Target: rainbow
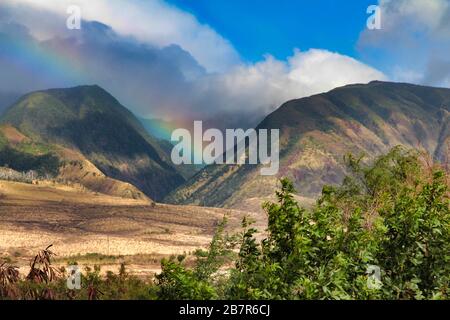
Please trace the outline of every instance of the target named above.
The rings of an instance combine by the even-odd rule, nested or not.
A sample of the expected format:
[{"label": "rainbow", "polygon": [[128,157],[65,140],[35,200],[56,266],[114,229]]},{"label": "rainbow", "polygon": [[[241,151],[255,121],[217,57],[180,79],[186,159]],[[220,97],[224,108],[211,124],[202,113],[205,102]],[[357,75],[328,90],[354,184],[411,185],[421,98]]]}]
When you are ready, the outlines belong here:
[{"label": "rainbow", "polygon": [[84,78],[86,80],[86,74],[81,71],[81,64],[76,62],[81,60],[73,52],[65,51],[61,48],[44,49],[35,42],[17,39],[5,38],[2,42],[2,58],[5,58],[19,70],[30,77],[31,79],[39,77],[47,77],[51,79],[55,82],[64,85],[75,85],[82,84]]},{"label": "rainbow", "polygon": [[[157,119],[152,126],[152,135],[158,138],[163,139],[170,141],[171,137],[173,131],[177,129],[182,128],[189,130],[193,135],[193,120],[181,119],[176,119],[172,118],[167,121],[163,120],[159,121]],[[193,155],[200,157],[203,152],[203,148],[197,146],[192,143],[192,151]],[[148,116],[148,120],[152,118],[151,116]],[[175,144],[178,142],[174,141],[171,143]]]}]

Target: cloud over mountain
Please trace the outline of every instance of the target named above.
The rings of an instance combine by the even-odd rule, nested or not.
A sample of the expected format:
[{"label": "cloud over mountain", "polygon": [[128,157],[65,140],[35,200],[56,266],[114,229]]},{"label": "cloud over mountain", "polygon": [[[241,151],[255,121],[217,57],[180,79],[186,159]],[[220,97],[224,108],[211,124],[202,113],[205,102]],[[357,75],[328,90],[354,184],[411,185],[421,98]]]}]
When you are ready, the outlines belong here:
[{"label": "cloud over mountain", "polygon": [[284,101],[326,91],[345,84],[387,79],[383,73],[352,58],[325,50],[313,49],[302,51],[294,50],[293,55],[285,60],[280,60],[268,55],[263,60],[253,63],[242,62],[230,43],[209,27],[201,24],[191,15],[158,0],[117,2],[113,1],[69,1],[82,6],[83,19],[82,30],[68,30],[65,26],[67,1],[6,0],[0,7],[0,45],[15,52],[0,51],[0,65],[3,71],[0,75],[0,91],[20,90],[24,92],[55,87],[65,87],[83,84],[99,84],[113,94],[125,105],[141,116],[162,117],[175,120],[211,120],[211,124],[223,127],[253,126]]},{"label": "cloud over mountain", "polygon": [[[55,32],[60,35],[68,33],[65,27],[65,20],[68,16],[67,8],[72,5],[78,5],[81,10],[82,18],[87,21],[97,21],[112,27],[120,35],[133,37],[142,43],[154,45],[160,47],[165,47],[175,43],[191,53],[204,67],[213,72],[225,70],[239,61],[239,55],[230,43],[210,27],[199,22],[193,15],[183,11],[160,0],[151,0],[147,1],[133,0],[122,1],[118,0],[31,0],[4,0],[3,2],[8,5],[15,17],[29,26],[33,35],[41,39],[52,37]],[[51,20],[42,20],[42,15],[52,16]]]}]

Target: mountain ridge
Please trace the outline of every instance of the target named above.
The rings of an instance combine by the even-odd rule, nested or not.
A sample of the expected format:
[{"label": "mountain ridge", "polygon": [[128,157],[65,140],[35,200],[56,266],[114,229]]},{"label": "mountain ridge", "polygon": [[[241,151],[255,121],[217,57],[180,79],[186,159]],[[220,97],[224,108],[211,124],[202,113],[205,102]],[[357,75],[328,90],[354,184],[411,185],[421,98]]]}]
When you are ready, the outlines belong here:
[{"label": "mountain ridge", "polygon": [[104,89],[96,85],[69,88],[41,90],[27,94],[6,110],[0,120],[1,124],[12,126],[31,139],[42,143],[59,145],[81,154],[107,176],[119,180],[130,183],[142,190],[145,194],[153,199],[158,200],[184,180],[172,165],[168,156],[165,151],[158,143],[157,139],[152,138],[146,131],[135,116]]},{"label": "mountain ridge", "polygon": [[375,81],[367,84],[355,84],[337,88],[325,93],[288,101],[266,117],[256,129],[280,129],[280,170],[277,176],[263,177],[258,174],[258,166],[243,165],[237,166],[212,165],[205,168],[166,197],[165,201],[176,204],[191,204],[246,209],[259,207],[261,202],[269,197],[277,185],[278,178],[286,176],[293,180],[300,196],[307,200],[315,198],[319,195],[324,184],[338,184],[347,172],[342,158],[346,153],[365,154],[371,158],[401,144],[406,147],[424,149],[441,161],[446,161],[450,140],[449,135],[450,89],[430,87],[400,83]]}]

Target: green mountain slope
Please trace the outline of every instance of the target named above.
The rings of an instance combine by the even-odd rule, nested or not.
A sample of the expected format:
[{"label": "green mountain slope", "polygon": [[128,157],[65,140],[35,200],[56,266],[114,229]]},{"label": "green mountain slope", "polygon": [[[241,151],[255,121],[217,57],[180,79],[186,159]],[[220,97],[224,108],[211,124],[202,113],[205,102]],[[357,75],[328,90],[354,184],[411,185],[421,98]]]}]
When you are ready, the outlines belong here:
[{"label": "green mountain slope", "polygon": [[9,124],[34,141],[38,141],[47,144],[57,145],[81,154],[99,169],[108,177],[131,183],[153,199],[159,200],[184,180],[172,165],[166,153],[157,140],[148,135],[136,117],[107,92],[98,86],[82,86],[68,89],[54,89],[32,93],[25,96],[7,110],[0,120],[1,124]]},{"label": "green mountain slope", "polygon": [[305,201],[317,197],[323,185],[339,183],[345,174],[345,167],[342,160],[344,155],[349,152],[357,155],[364,154],[371,158],[384,152],[397,145],[424,149],[441,161],[447,161],[450,139],[450,90],[397,83],[375,82],[364,85],[352,85],[338,88],[326,93],[287,102],[261,122],[257,128],[280,129],[280,170],[277,176],[260,176],[259,167],[247,165],[238,166],[212,165],[205,168],[164,199],[170,203],[230,207],[245,209],[254,209],[259,207],[262,200],[270,196],[280,177],[288,177],[294,181],[299,194]]}]

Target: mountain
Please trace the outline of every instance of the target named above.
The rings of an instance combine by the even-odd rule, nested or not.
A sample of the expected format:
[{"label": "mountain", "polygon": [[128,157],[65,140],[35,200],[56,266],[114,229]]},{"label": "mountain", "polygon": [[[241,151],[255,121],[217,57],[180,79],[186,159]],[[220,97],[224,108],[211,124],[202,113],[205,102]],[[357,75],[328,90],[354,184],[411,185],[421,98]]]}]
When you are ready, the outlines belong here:
[{"label": "mountain", "polygon": [[[157,140],[150,136],[132,113],[119,103],[116,99],[103,89],[95,86],[82,86],[66,89],[53,89],[30,93],[11,106],[0,119],[3,129],[15,130],[34,145],[43,145],[55,151],[64,160],[60,175],[70,180],[76,177],[84,183],[94,185],[98,183],[98,178],[104,179],[109,178],[126,182],[136,187],[153,199],[159,200],[184,181],[182,177],[171,164],[170,159]],[[89,175],[95,177],[93,181],[86,176],[87,167]],[[102,187],[108,186],[108,182],[102,181]]]},{"label": "mountain", "polygon": [[280,129],[280,170],[276,176],[260,176],[259,167],[254,165],[209,165],[165,198],[166,202],[178,204],[191,204],[249,209],[260,208],[261,201],[271,195],[280,177],[288,177],[293,180],[298,191],[300,199],[307,203],[319,195],[324,184],[337,184],[342,180],[346,171],[342,156],[350,152],[356,155],[364,154],[370,159],[398,145],[424,149],[440,161],[447,162],[450,145],[450,89],[436,88],[407,84],[374,81],[368,84],[356,84],[335,89],[329,92],[287,102],[263,120],[256,129]]}]

